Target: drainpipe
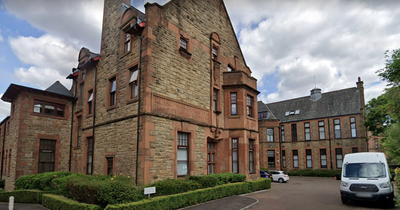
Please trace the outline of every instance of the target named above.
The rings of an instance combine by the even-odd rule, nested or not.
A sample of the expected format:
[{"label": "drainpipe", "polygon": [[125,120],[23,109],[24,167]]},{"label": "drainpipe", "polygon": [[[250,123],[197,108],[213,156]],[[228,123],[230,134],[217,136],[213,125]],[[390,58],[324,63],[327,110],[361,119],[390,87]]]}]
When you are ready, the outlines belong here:
[{"label": "drainpipe", "polygon": [[77,80],[75,80],[75,96],[72,102],[72,112],[71,121],[70,138],[70,143],[69,160],[69,172],[71,172],[71,168],[72,162],[71,164],[72,158],[72,152],[73,136],[73,128],[74,122],[73,124],[74,120],[74,109],[77,98]]},{"label": "drainpipe", "polygon": [[278,145],[279,149],[280,163],[280,170],[283,170],[283,166],[282,151],[281,145],[282,139],[281,126],[282,125],[278,124],[278,137],[279,135],[278,141],[279,139]]},{"label": "drainpipe", "polygon": [[3,139],[2,151],[1,155],[2,153],[1,162],[1,169],[0,176],[0,180],[2,180],[3,172],[3,167],[4,161],[3,163],[4,152],[5,144],[6,128],[7,124],[6,122],[8,121],[7,117],[5,121],[3,121],[4,123]]},{"label": "drainpipe", "polygon": [[92,146],[91,151],[92,149],[92,156],[91,173],[89,174],[93,174],[94,158],[94,152],[95,134],[95,127],[96,109],[96,96],[97,92],[96,88],[97,80],[97,68],[95,64],[94,65],[92,58],[90,61],[95,69],[94,87],[93,96],[94,97],[93,102],[93,114],[92,131]]},{"label": "drainpipe", "polygon": [[329,142],[330,158],[330,163],[331,169],[333,169],[332,154],[331,140],[330,127],[330,119],[328,116],[328,133],[329,139],[328,137]]},{"label": "drainpipe", "polygon": [[140,122],[140,107],[141,101],[140,94],[141,96],[140,86],[141,81],[140,77],[141,73],[141,61],[142,43],[142,35],[140,35],[139,38],[139,53],[138,72],[138,80],[137,78],[138,84],[138,102],[137,121],[137,138],[136,163],[136,171],[135,182],[137,186],[138,184],[138,168],[139,160],[138,162],[139,154],[139,146]]}]

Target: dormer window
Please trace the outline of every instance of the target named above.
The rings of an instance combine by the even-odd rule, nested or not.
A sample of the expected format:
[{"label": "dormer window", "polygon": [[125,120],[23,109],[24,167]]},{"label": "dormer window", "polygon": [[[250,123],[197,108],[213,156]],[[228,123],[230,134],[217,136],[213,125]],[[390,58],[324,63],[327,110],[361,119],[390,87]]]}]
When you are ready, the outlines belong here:
[{"label": "dormer window", "polygon": [[234,70],[229,64],[227,70],[229,72],[234,71]]},{"label": "dormer window", "polygon": [[289,116],[290,112],[288,111],[286,111],[285,114],[285,116]]},{"label": "dormer window", "polygon": [[218,53],[218,49],[215,47],[213,47],[212,50],[213,57],[212,57],[215,61],[217,59]]},{"label": "dormer window", "polygon": [[296,116],[297,115],[300,114],[300,110],[299,109],[295,111]]},{"label": "dormer window", "polygon": [[131,49],[131,35],[127,33],[125,33],[125,37],[124,48],[124,52],[126,53],[130,51]]},{"label": "dormer window", "polygon": [[186,50],[187,50],[187,40],[181,37],[180,40],[180,48]]},{"label": "dormer window", "polygon": [[295,111],[290,111],[290,115],[294,115],[295,113]]}]

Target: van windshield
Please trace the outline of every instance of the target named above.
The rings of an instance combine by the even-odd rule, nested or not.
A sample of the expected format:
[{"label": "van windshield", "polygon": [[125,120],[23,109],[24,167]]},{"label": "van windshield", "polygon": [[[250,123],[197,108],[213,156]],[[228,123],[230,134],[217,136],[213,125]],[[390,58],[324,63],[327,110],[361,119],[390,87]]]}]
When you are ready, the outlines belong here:
[{"label": "van windshield", "polygon": [[353,178],[351,177],[358,178],[382,178],[386,177],[386,172],[384,163],[347,163],[349,164],[345,164],[344,172],[343,176],[349,178]]}]

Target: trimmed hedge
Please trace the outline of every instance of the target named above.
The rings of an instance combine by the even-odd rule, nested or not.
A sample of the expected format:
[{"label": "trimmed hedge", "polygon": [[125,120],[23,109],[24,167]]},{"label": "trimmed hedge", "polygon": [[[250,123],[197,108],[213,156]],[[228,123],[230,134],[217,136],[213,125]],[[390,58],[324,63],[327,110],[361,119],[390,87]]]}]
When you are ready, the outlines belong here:
[{"label": "trimmed hedge", "polygon": [[99,210],[103,209],[99,206],[91,204],[82,203],[76,202],[78,201],[71,200],[62,196],[49,194],[44,194],[42,198],[42,205],[47,208],[49,209],[58,210]]},{"label": "trimmed hedge", "polygon": [[9,198],[10,196],[14,196],[14,202],[17,203],[36,203],[40,204],[42,200],[42,194],[46,193],[45,192],[38,190],[17,190],[15,191],[4,191],[0,192],[0,202],[9,202]]},{"label": "trimmed hedge", "polygon": [[49,172],[23,176],[17,179],[15,183],[15,188],[16,190],[25,189],[36,189],[44,191],[52,191],[57,189],[51,184],[51,183],[53,179],[59,178],[71,175],[72,173],[70,172],[58,171],[56,172]]},{"label": "trimmed hedge", "polygon": [[156,196],[160,196],[176,194],[182,193],[198,189],[200,189],[202,185],[192,180],[184,179],[165,179],[167,180],[158,181],[154,183],[148,185],[145,187],[156,187]]},{"label": "trimmed hedge", "polygon": [[171,210],[185,207],[225,197],[247,193],[263,189],[269,189],[271,186],[271,179],[259,179],[259,180],[247,182],[235,183],[218,186],[211,188],[202,189],[198,190],[174,195],[158,197],[148,199],[133,203],[125,204],[112,205],[108,205],[105,210],[165,210]]},{"label": "trimmed hedge", "polygon": [[341,174],[341,171],[339,170],[334,170],[328,169],[324,170],[320,170],[304,169],[305,170],[301,170],[291,171],[287,173],[290,176],[305,176],[322,177],[335,177],[336,174]]}]

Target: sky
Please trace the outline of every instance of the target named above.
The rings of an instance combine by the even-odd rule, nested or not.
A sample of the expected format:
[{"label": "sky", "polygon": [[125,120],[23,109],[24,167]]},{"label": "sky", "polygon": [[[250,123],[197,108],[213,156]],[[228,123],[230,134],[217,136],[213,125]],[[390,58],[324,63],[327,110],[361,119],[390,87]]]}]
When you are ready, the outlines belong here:
[{"label": "sky", "polygon": [[[400,48],[400,1],[394,0],[377,1],[373,0],[332,0],[326,1],[318,0],[224,0],[226,7],[247,64],[258,81],[258,100],[268,103],[300,97],[307,96],[314,87],[322,88],[322,93],[346,88],[355,87],[359,76],[364,83],[366,102],[382,94],[387,84],[378,77],[376,71],[383,68],[385,64],[384,52]],[[65,78],[77,64],[79,50],[84,47],[99,54],[104,0],[77,0],[61,1],[39,0],[0,0],[0,94],[0,98],[11,83],[44,90],[58,80],[69,89],[72,83]],[[0,101],[0,121],[10,114],[10,103]],[[144,12],[145,0],[132,0],[130,4]],[[149,3],[156,2],[163,6],[168,0],[156,0]]]}]

